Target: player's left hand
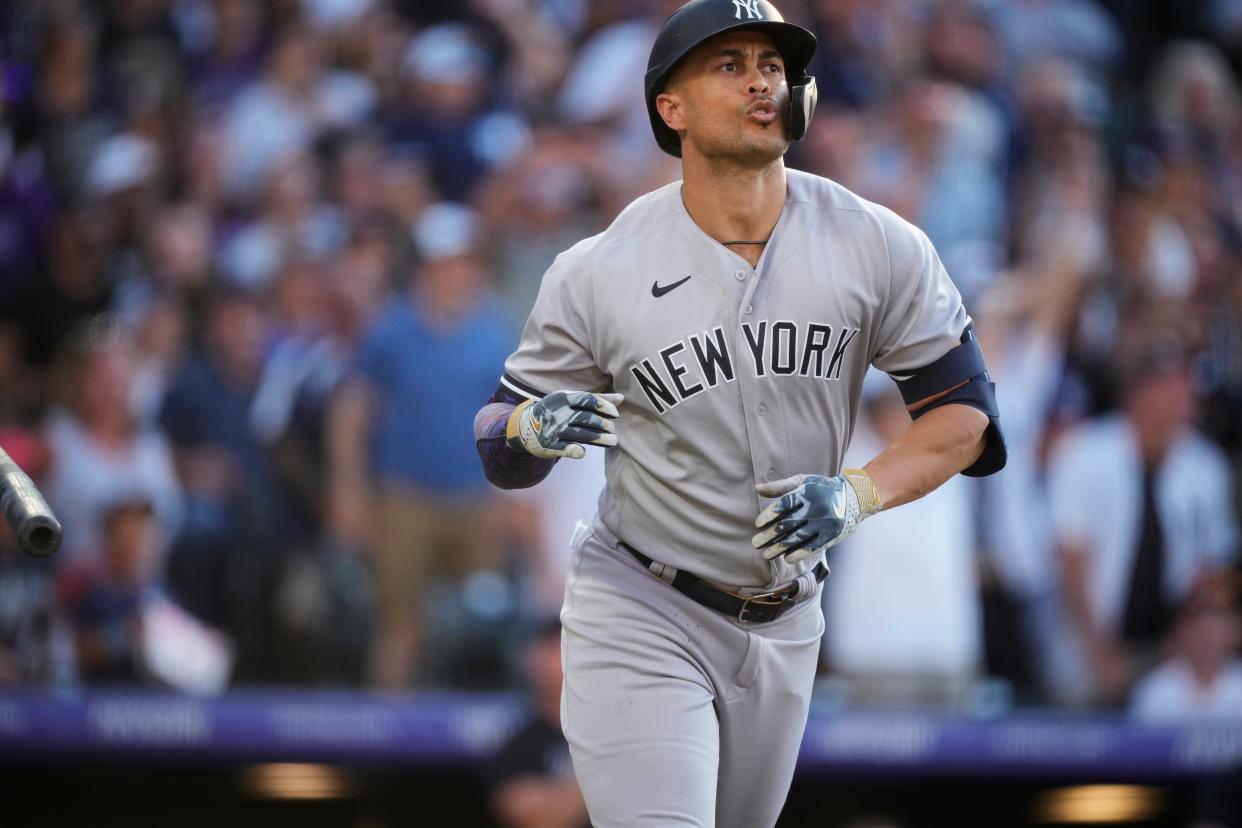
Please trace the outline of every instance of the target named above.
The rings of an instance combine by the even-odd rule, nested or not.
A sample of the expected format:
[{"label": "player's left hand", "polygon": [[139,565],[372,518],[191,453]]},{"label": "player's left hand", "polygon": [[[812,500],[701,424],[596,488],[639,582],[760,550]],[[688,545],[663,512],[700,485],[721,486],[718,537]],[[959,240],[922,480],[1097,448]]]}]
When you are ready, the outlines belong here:
[{"label": "player's left hand", "polygon": [[801,474],[776,481],[757,485],[755,490],[760,496],[778,498],[760,513],[755,520],[755,526],[761,530],[752,537],[752,544],[769,560],[783,555],[788,562],[795,563],[820,554],[852,533],[864,515],[854,486],[843,476],[831,477]]},{"label": "player's left hand", "polygon": [[585,445],[593,445],[607,448],[619,445],[614,424],[619,415],[618,408],[624,398],[622,394],[570,391],[558,391],[532,402],[523,402],[512,412],[506,431],[511,445],[537,457],[548,459],[562,458],[581,459],[586,455]]}]

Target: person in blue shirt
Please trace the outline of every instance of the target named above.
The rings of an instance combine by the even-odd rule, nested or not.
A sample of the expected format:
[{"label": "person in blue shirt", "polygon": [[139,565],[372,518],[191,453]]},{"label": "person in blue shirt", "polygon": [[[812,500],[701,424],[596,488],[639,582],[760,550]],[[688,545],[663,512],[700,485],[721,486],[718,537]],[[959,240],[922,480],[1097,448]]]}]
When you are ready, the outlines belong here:
[{"label": "person in blue shirt", "polygon": [[372,681],[377,687],[407,687],[418,673],[421,595],[431,576],[459,577],[494,565],[499,557],[492,520],[496,504],[478,464],[471,424],[481,394],[485,398],[514,340],[509,318],[492,295],[489,276],[480,253],[480,225],[476,214],[458,205],[443,203],[427,207],[412,231],[421,262],[408,290],[394,296],[373,322],[360,347],[352,377],[344,385],[333,404],[329,426],[329,520],[337,537],[370,549],[379,608],[378,631],[372,658]]}]

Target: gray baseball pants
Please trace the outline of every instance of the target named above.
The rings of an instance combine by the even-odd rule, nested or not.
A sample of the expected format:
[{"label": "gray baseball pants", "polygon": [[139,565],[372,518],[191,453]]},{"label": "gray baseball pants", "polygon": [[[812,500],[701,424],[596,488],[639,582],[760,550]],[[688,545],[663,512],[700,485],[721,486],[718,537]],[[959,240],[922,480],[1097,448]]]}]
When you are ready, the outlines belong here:
[{"label": "gray baseball pants", "polygon": [[597,519],[576,533],[562,612],[562,658],[565,670],[561,717],[577,777],[595,828],[768,828],[776,822],[788,791],[806,721],[824,622],[817,594],[811,594],[773,623],[746,624],[698,604],[655,576],[623,549]]}]

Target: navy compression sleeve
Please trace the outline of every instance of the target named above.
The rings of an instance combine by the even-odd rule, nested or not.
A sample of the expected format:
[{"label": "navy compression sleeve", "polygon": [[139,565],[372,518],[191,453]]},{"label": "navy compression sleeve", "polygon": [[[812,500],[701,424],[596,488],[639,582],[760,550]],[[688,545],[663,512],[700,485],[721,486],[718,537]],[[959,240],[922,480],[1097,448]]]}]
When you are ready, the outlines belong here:
[{"label": "navy compression sleeve", "polygon": [[502,385],[476,416],[474,426],[477,447],[483,466],[486,478],[494,485],[502,489],[528,488],[543,480],[550,472],[556,460],[536,457],[526,452],[510,448],[505,437],[505,429],[510,415],[523,398],[517,396]]}]

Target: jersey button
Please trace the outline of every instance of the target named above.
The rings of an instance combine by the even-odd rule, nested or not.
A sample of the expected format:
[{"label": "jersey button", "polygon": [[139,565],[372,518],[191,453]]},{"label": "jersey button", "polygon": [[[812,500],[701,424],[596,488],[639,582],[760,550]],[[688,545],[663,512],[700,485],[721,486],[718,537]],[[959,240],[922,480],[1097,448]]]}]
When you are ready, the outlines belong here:
[{"label": "jersey button", "polygon": [[761,416],[765,415],[768,411],[768,407],[764,404],[760,403],[757,407],[756,412]]},{"label": "jersey button", "polygon": [[742,270],[735,271],[736,278],[740,281],[744,281],[747,277],[746,271]]},{"label": "jersey button", "polygon": [[766,475],[767,481],[771,482],[777,479],[778,473],[777,469],[773,468],[769,468]]},{"label": "jersey button", "polygon": [[744,313],[747,314],[751,314],[753,309],[751,305],[747,304],[744,308]]}]

